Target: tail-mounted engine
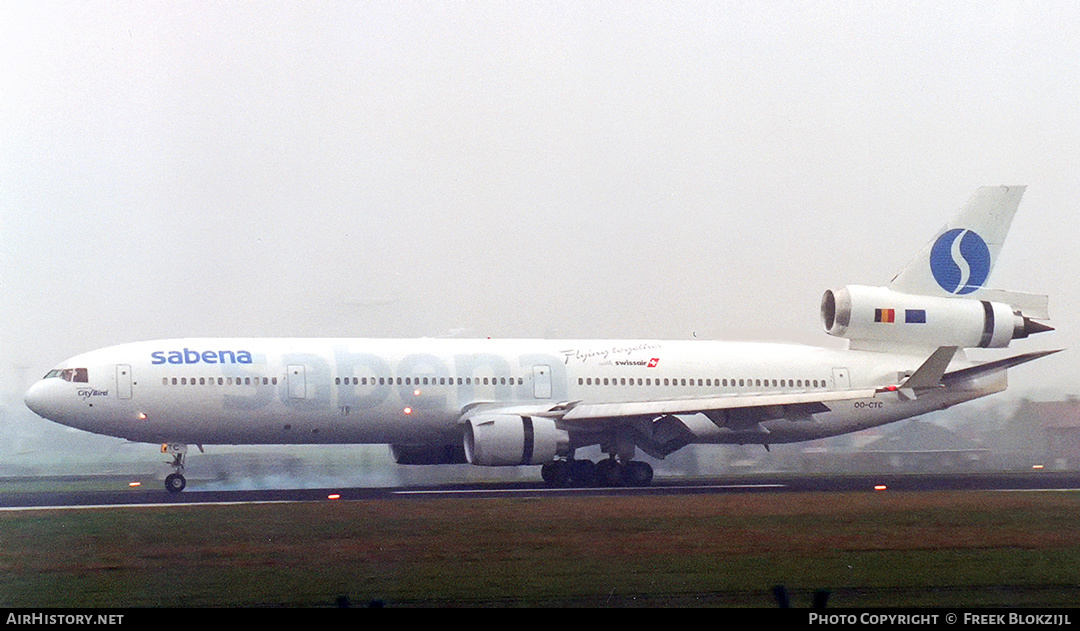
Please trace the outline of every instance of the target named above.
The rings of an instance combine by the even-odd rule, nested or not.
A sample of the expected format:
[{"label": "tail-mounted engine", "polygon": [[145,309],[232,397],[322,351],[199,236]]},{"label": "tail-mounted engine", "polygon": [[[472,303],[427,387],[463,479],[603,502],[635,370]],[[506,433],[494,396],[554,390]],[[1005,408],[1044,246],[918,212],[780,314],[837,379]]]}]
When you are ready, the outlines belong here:
[{"label": "tail-mounted engine", "polygon": [[882,287],[848,286],[838,290],[827,290],[822,298],[821,313],[824,326],[829,334],[851,340],[916,345],[931,347],[944,346],[995,348],[1007,347],[1013,339],[1027,338],[1030,334],[1054,329],[1028,318],[1008,304],[967,298],[943,298],[901,293]]}]

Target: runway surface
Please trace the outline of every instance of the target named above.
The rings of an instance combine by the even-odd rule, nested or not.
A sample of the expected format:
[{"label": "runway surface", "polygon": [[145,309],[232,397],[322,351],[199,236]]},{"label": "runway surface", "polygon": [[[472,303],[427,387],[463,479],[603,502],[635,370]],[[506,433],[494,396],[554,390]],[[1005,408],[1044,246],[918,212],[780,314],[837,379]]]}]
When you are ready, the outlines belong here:
[{"label": "runway surface", "polygon": [[122,490],[84,491],[11,491],[0,493],[0,509],[64,508],[106,506],[159,505],[191,505],[224,503],[343,501],[451,497],[536,497],[547,496],[678,495],[733,493],[935,491],[964,490],[1030,491],[1039,490],[1080,490],[1080,473],[1041,472],[1017,474],[881,475],[822,476],[768,475],[702,479],[660,478],[648,487],[582,488],[547,488],[541,483],[489,483],[474,485],[455,484],[414,487],[285,489],[267,490],[201,490],[194,485],[180,494],[170,494],[160,487],[143,486]]}]

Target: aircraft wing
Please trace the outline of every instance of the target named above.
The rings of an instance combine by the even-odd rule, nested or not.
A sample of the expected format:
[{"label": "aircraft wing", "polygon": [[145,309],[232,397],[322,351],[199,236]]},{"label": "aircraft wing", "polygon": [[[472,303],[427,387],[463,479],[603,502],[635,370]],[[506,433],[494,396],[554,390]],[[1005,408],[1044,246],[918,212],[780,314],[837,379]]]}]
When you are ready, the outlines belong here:
[{"label": "aircraft wing", "polygon": [[785,418],[807,418],[812,414],[830,411],[829,403],[872,398],[879,393],[900,390],[915,392],[944,386],[1015,366],[1053,353],[1058,351],[1043,351],[1024,354],[946,373],[947,367],[956,351],[956,347],[940,347],[902,385],[885,387],[818,392],[753,394],[631,402],[596,403],[580,402],[563,404],[550,410],[549,415],[558,417],[565,422],[652,418],[673,415],[705,414],[716,425],[736,430],[753,426],[762,421]]},{"label": "aircraft wing", "polygon": [[913,373],[901,383],[894,385],[833,391],[816,391],[791,393],[735,394],[701,397],[636,401],[612,402],[567,401],[551,405],[502,406],[497,402],[476,403],[462,413],[461,423],[479,415],[506,414],[549,418],[559,422],[573,431],[595,432],[613,424],[638,424],[668,417],[685,417],[701,414],[718,427],[737,431],[760,431],[759,423],[778,419],[807,420],[811,415],[830,411],[831,405],[839,402],[873,398],[878,394],[895,393],[904,398],[916,398],[919,394],[1015,366],[1058,351],[1043,351],[1024,354],[949,372],[947,368],[957,349],[950,346],[939,348]]},{"label": "aircraft wing", "polygon": [[715,419],[725,415],[744,416],[739,411],[758,412],[751,416],[761,416],[756,422],[769,418],[798,417],[829,410],[827,403],[847,400],[871,398],[875,395],[875,389],[852,390],[824,392],[733,395],[713,397],[613,403],[590,403],[570,404],[570,409],[561,417],[565,421],[577,421],[626,417],[656,417],[670,414],[675,415],[703,413]]},{"label": "aircraft wing", "polygon": [[976,378],[980,376],[1003,370],[1059,352],[1064,349],[1053,349],[1026,353],[980,364],[967,368],[945,373],[942,378],[942,383],[948,385],[967,380]]},{"label": "aircraft wing", "polygon": [[725,427],[737,430],[755,427],[762,421],[784,418],[807,418],[812,414],[830,411],[828,404],[842,401],[871,398],[881,390],[869,389],[856,389],[841,391],[735,395],[612,403],[564,402],[551,406],[503,406],[492,403],[472,406],[461,415],[461,423],[480,415],[507,414],[550,418],[575,427],[578,431],[594,431],[612,423],[626,423],[655,419],[666,416],[703,414],[719,427]]}]

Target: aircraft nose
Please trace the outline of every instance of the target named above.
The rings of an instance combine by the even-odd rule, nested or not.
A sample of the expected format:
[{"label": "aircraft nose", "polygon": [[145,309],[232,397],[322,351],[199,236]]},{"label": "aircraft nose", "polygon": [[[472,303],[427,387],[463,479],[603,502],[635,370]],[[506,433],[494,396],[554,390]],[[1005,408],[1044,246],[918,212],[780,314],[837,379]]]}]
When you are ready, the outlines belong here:
[{"label": "aircraft nose", "polygon": [[27,407],[39,416],[48,419],[55,417],[55,406],[52,404],[51,399],[48,395],[48,384],[43,381],[39,381],[31,387],[24,397],[24,401]]}]

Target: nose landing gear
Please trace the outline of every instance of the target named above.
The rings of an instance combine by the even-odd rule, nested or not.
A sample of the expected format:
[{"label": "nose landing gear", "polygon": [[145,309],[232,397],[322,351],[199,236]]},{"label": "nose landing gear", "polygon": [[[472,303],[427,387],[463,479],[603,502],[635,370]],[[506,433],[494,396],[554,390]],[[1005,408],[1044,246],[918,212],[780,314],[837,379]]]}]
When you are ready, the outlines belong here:
[{"label": "nose landing gear", "polygon": [[170,454],[174,457],[170,465],[174,468],[174,473],[169,474],[165,479],[165,489],[170,493],[178,493],[184,490],[186,486],[186,480],[183,473],[187,450],[187,444],[178,444],[172,443],[161,445],[161,453]]}]

